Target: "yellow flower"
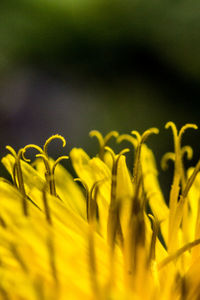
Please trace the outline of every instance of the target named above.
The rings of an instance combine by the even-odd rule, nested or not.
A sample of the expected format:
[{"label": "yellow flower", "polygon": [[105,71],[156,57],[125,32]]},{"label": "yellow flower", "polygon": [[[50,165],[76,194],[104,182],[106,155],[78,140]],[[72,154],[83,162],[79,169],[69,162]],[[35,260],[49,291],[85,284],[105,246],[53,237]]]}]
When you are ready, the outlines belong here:
[{"label": "yellow flower", "polygon": [[[165,202],[158,180],[158,173],[153,153],[145,143],[150,134],[157,134],[159,129],[151,128],[141,135],[136,131],[132,131],[132,135],[119,135],[115,130],[104,137],[97,131],[92,131],[89,136],[96,137],[99,143],[99,154],[92,159],[81,149],[74,148],[70,153],[70,159],[78,178],[74,179],[60,163],[64,159],[68,159],[68,156],[61,156],[55,161],[48,156],[48,146],[53,140],[60,139],[65,147],[65,139],[59,135],[55,135],[48,139],[42,148],[33,144],[28,145],[16,152],[12,147],[7,146],[9,154],[2,158],[2,162],[12,177],[12,183],[2,177],[0,181],[0,299],[22,300],[109,299],[136,299],[140,300],[169,299],[200,299],[200,172],[200,161],[195,167],[185,171],[182,159],[185,153],[189,160],[192,156],[192,149],[188,146],[181,147],[181,141],[184,131],[189,128],[197,129],[197,125],[191,124],[184,125],[179,132],[173,122],[167,122],[166,127],[172,129],[174,140],[174,152],[165,154],[161,162],[162,169],[166,169],[168,159],[174,160],[174,175],[170,193],[169,201]],[[134,162],[132,172],[127,167],[125,154],[130,149],[123,149],[118,155],[107,145],[113,136],[118,144],[125,140],[129,141],[134,151]],[[27,158],[30,147],[37,151],[36,159],[32,162]]]}]

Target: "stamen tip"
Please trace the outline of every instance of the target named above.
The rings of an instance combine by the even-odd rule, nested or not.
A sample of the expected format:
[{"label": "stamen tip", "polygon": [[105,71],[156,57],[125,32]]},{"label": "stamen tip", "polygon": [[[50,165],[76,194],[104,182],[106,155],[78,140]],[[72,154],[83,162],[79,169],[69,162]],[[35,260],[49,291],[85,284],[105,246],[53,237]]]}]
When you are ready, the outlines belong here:
[{"label": "stamen tip", "polygon": [[165,124],[165,129],[167,129],[171,126],[172,126],[176,125],[173,123],[175,122],[169,121]]}]

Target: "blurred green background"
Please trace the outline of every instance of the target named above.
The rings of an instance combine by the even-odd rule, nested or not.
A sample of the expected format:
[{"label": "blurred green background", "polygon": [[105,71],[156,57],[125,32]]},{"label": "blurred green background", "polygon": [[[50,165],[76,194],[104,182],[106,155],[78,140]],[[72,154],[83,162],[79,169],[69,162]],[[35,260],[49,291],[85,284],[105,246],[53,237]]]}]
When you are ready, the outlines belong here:
[{"label": "blurred green background", "polygon": [[[104,134],[113,129],[122,133],[129,132],[134,129],[141,131],[154,126],[160,128],[160,135],[149,139],[149,143],[156,153],[158,163],[164,152],[172,150],[172,134],[164,129],[165,123],[170,120],[175,122],[179,127],[188,122],[199,124],[200,75],[200,1],[171,0],[38,0],[0,0],[0,128],[1,154],[6,153],[4,145],[9,144],[17,148],[21,147],[28,143],[36,143],[42,145],[46,138],[55,133],[60,133],[66,137],[69,149],[74,146],[83,146],[91,155],[97,152],[97,142],[88,138],[88,132],[93,129],[98,129]],[[199,156],[199,132],[191,132],[191,134],[186,133],[184,143],[190,143],[195,149],[194,163]],[[52,154],[56,148],[52,146]]]}]

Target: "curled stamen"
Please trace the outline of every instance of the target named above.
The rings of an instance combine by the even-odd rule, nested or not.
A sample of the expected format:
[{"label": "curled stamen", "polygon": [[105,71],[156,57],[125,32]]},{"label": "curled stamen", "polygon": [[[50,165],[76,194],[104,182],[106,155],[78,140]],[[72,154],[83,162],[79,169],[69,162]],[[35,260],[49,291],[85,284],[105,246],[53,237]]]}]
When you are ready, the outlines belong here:
[{"label": "curled stamen", "polygon": [[158,128],[151,128],[147,130],[142,134],[141,139],[141,143],[144,143],[149,136],[153,134],[158,134],[159,132]]},{"label": "curled stamen", "polygon": [[92,130],[91,132],[90,130],[89,136],[92,137],[96,137],[99,143],[100,149],[104,147],[104,139],[101,133],[97,130]]},{"label": "curled stamen", "polygon": [[7,145],[5,148],[16,158],[17,157],[17,153],[16,152],[11,146]]},{"label": "curled stamen", "polygon": [[141,136],[139,132],[135,130],[131,131],[131,134],[134,135],[135,135],[135,136],[139,145],[140,141],[141,143]]},{"label": "curled stamen", "polygon": [[108,133],[104,138],[104,144],[105,146],[112,137],[113,137],[117,138],[119,135],[120,134],[116,131],[112,131]]},{"label": "curled stamen", "polygon": [[25,153],[27,150],[32,148],[38,150],[38,151],[40,154],[44,154],[42,148],[34,144],[28,144],[30,145],[26,145],[23,149],[22,156],[25,161],[30,162],[30,159],[29,159],[25,157]]},{"label": "curled stamen", "polygon": [[108,146],[105,146],[104,149],[107,150],[111,155],[114,162],[115,159],[115,154],[113,150]]},{"label": "curled stamen", "polygon": [[[131,143],[135,151],[136,150],[137,150],[138,146],[140,142],[139,143],[139,138],[136,138],[128,134],[122,134],[124,135],[120,135],[117,140],[117,143],[120,143],[125,140]],[[133,173],[134,171],[135,159],[137,151],[136,151],[134,152],[133,165]]]},{"label": "curled stamen", "polygon": [[190,160],[192,159],[193,155],[193,151],[192,147],[191,147],[187,145],[183,147],[182,148],[181,150],[182,158],[186,152],[187,159]]},{"label": "curled stamen", "polygon": [[137,138],[139,143],[138,144],[137,149],[136,147],[136,152],[134,165],[133,170],[133,181],[138,182],[140,175],[140,168],[141,168],[140,164],[140,160],[142,145],[151,134],[158,134],[159,132],[160,131],[156,128],[151,128],[147,130],[141,135],[136,131],[132,131],[131,133],[136,135]]},{"label": "curled stamen", "polygon": [[168,161],[170,160],[175,161],[175,153],[169,152],[168,152],[164,154],[161,160],[161,167],[165,172],[168,168]]},{"label": "curled stamen", "polygon": [[144,131],[142,135],[137,131],[135,130],[131,131],[131,134],[135,135],[138,142],[140,144],[144,143],[148,137],[152,134],[158,134],[159,132],[158,128],[154,128],[154,127],[149,129],[145,131]]},{"label": "curled stamen", "polygon": [[134,149],[136,149],[138,145],[138,143],[137,139],[132,136],[128,134],[123,134],[119,136],[116,141],[118,142],[116,143],[120,143],[125,140],[126,141],[130,142],[133,146]]},{"label": "curled stamen", "polygon": [[121,150],[119,154],[117,155],[116,162],[117,166],[120,158],[120,157],[126,153],[130,152],[130,149],[126,148],[122,150]]},{"label": "curled stamen", "polygon": [[191,147],[187,146],[186,146],[181,149],[181,139],[184,133],[187,129],[198,129],[197,125],[193,124],[186,124],[180,129],[179,134],[176,127],[176,125],[172,122],[168,122],[165,126],[165,127],[167,130],[170,126],[172,129],[172,130],[174,138],[175,153],[178,154],[179,154],[180,148],[182,152],[183,155],[183,152],[187,152],[189,158],[190,157],[192,156],[191,150],[192,151]]},{"label": "curled stamen", "polygon": [[171,121],[170,121],[166,123],[165,128],[166,129],[168,129],[170,126],[172,130],[174,136],[178,136],[178,133],[175,123]]},{"label": "curled stamen", "polygon": [[63,143],[63,147],[67,146],[66,145],[66,141],[64,137],[60,135],[56,134],[57,135],[54,135],[47,139],[44,145],[43,150],[46,155],[48,155],[48,147],[51,142],[56,139],[58,139],[62,141]]},{"label": "curled stamen", "polygon": [[104,138],[102,135],[99,131],[95,130],[93,130],[89,133],[90,137],[94,137],[94,135],[97,139],[99,143],[99,155],[100,159],[104,160],[104,153],[105,147],[110,139],[113,137],[117,138],[119,134],[118,133],[117,131],[113,131],[109,132]]},{"label": "curled stamen", "polygon": [[105,149],[106,150],[110,153],[114,164],[115,162],[117,166],[119,160],[122,155],[129,152],[131,150],[127,148],[126,148],[120,151],[120,152],[117,156],[112,149],[110,147],[106,146]]},{"label": "curled stamen", "polygon": [[62,156],[60,157],[55,161],[53,165],[52,170],[53,175],[54,175],[56,166],[63,160],[65,160],[69,159],[69,156]]},{"label": "curled stamen", "polygon": [[166,123],[165,127],[167,130],[170,126],[171,127],[174,140],[175,159],[175,169],[174,176],[178,175],[181,179],[181,173],[183,177],[183,169],[181,157],[181,147],[179,135],[175,124],[171,121]]},{"label": "curled stamen", "polygon": [[190,129],[194,129],[197,130],[198,128],[199,127],[195,124],[186,124],[180,129],[179,133],[178,137],[179,135],[179,139],[181,139],[183,134],[186,130],[190,128]]},{"label": "curled stamen", "polygon": [[51,166],[48,154],[48,147],[51,142],[56,139],[58,139],[62,141],[63,145],[63,148],[66,144],[66,141],[64,137],[60,135],[57,134],[52,136],[45,142],[43,149],[40,147],[34,144],[30,144],[24,147],[22,153],[22,157],[28,162],[30,162],[30,160],[25,157],[25,153],[27,150],[28,149],[32,148],[37,150],[40,153],[36,154],[36,157],[41,157],[43,160],[45,165],[46,171],[45,175],[47,183],[49,184],[50,193],[55,196],[57,197],[55,184],[54,175],[56,165],[62,160],[64,159],[68,159],[68,157],[66,156],[62,156],[55,161],[53,165],[54,166]]},{"label": "curled stamen", "polygon": [[[175,161],[175,153],[169,152],[168,152],[164,154],[161,160],[161,167],[165,172],[168,168],[168,161],[170,160]],[[189,146],[184,146],[181,150],[181,156],[183,157],[186,152],[187,158],[188,160],[192,159],[193,153],[193,151],[191,147]]]}]

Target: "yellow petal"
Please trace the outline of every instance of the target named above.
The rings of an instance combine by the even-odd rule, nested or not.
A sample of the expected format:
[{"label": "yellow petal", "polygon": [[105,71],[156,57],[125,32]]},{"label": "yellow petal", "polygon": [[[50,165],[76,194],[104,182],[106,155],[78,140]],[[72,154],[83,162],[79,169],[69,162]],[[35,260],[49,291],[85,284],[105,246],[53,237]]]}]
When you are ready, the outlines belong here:
[{"label": "yellow petal", "polygon": [[148,201],[154,215],[157,219],[157,220],[161,222],[161,231],[165,242],[167,242],[168,234],[168,222],[169,210],[166,204],[158,182],[158,175],[154,156],[151,150],[144,144],[142,147],[141,156],[141,160],[143,176],[144,184],[144,189],[147,195]]},{"label": "yellow petal", "polygon": [[105,237],[107,234],[107,227],[108,209],[110,201],[111,177],[111,172],[107,165],[97,157],[90,159],[88,155],[81,149],[73,148],[70,155],[72,162],[74,168],[79,178],[85,181],[90,189],[95,182],[102,181],[99,186],[99,193],[97,197],[97,202],[99,211],[100,229],[101,234]]},{"label": "yellow petal", "polygon": [[128,230],[129,222],[130,222],[131,208],[133,193],[133,186],[129,172],[127,168],[126,162],[126,158],[123,154],[119,159],[118,166],[117,175],[117,179],[116,196],[117,200],[121,202],[121,209],[120,220],[122,228],[123,233],[126,237],[126,231]]}]

